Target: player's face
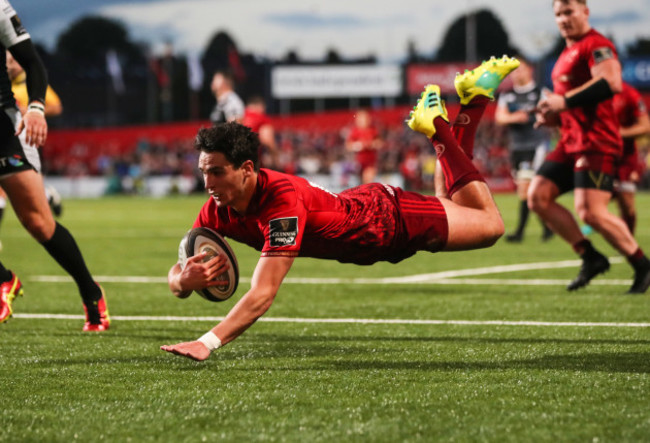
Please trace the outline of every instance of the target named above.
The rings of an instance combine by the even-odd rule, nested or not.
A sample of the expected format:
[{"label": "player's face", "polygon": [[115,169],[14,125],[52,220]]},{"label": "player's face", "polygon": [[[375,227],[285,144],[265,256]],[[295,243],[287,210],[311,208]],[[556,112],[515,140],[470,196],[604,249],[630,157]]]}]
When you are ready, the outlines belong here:
[{"label": "player's face", "polygon": [[553,5],[556,23],[563,38],[568,39],[577,39],[586,33],[589,29],[589,22],[588,24],[589,12],[587,6],[573,0],[568,3],[563,3],[556,0]]},{"label": "player's face", "polygon": [[528,84],[533,78],[532,69],[529,65],[522,61],[519,67],[513,71],[511,74],[514,84],[522,86]]},{"label": "player's face", "polygon": [[223,87],[224,82],[224,78],[222,74],[218,73],[213,76],[213,77],[211,85],[211,90],[215,93],[219,92]]},{"label": "player's face", "polygon": [[252,162],[248,161],[243,164],[240,168],[235,168],[233,164],[228,161],[223,153],[215,152],[211,153],[201,152],[199,157],[198,166],[203,175],[206,190],[214,200],[219,207],[229,206],[241,212],[245,211],[250,197],[247,193],[251,177],[253,171]]}]

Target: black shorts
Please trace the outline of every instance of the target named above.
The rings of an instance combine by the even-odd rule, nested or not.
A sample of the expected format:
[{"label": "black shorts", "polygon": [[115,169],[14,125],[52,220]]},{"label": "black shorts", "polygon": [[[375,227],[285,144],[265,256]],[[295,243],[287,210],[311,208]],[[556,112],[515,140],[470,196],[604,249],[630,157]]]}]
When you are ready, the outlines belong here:
[{"label": "black shorts", "polygon": [[0,177],[31,169],[39,171],[40,167],[40,163],[37,148],[27,145],[24,141],[24,129],[20,136],[15,136],[15,122],[17,118],[21,118],[17,110],[11,108],[0,110]]},{"label": "black shorts", "polygon": [[609,192],[613,191],[616,170],[617,158],[613,155],[595,152],[569,154],[562,152],[553,151],[548,155],[546,160],[537,173],[555,183],[562,194],[575,188],[586,189],[596,189]]}]

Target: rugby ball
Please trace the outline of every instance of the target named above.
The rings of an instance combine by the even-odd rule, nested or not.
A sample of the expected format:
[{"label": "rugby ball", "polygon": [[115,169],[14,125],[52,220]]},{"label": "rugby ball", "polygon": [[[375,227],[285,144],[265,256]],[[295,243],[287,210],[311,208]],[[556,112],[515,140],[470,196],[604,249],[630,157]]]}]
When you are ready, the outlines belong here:
[{"label": "rugby ball", "polygon": [[200,227],[189,230],[181,241],[179,247],[179,263],[182,269],[185,267],[188,258],[200,253],[207,252],[203,261],[205,262],[218,255],[225,255],[230,266],[228,270],[216,278],[221,284],[194,291],[207,300],[214,302],[218,302],[226,300],[232,296],[237,289],[239,277],[238,264],[235,255],[230,246],[222,236],[213,230],[205,227]]}]

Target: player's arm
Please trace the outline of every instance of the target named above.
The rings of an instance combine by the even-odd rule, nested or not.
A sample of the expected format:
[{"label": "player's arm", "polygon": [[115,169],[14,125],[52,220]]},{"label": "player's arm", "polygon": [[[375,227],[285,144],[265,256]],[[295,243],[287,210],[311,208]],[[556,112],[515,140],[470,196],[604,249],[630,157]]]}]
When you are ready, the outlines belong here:
[{"label": "player's arm", "polygon": [[621,136],[624,138],[631,138],[638,137],[643,135],[650,134],[650,118],[647,112],[645,112],[638,116],[634,124],[626,127],[621,127],[620,130]]},{"label": "player's arm", "polygon": [[524,111],[520,110],[510,112],[507,106],[502,103],[498,103],[495,113],[495,122],[500,125],[521,124],[527,123],[530,119],[530,114]]},{"label": "player's arm", "polygon": [[554,93],[550,93],[539,103],[538,108],[542,113],[555,112],[555,113],[564,111],[570,108],[592,106],[611,98],[616,94],[622,91],[622,80],[621,65],[617,59],[611,58],[591,66],[591,72],[592,78],[582,85],[569,91],[565,95],[561,95]]},{"label": "player's arm", "polygon": [[224,320],[203,336],[196,341],[180,343],[175,345],[161,347],[162,350],[187,357],[199,361],[207,359],[212,351],[226,344],[238,337],[269,309],[284,278],[293,264],[294,257],[261,257],[254,272],[250,289],[231,310]]},{"label": "player's arm", "polygon": [[27,110],[16,131],[16,135],[20,134],[24,128],[27,143],[36,146],[40,146],[44,144],[47,137],[47,124],[45,118],[44,106],[47,87],[47,74],[45,68],[30,39],[20,42],[8,48],[12,55],[25,71],[26,75],[26,82],[29,98],[29,102]]}]

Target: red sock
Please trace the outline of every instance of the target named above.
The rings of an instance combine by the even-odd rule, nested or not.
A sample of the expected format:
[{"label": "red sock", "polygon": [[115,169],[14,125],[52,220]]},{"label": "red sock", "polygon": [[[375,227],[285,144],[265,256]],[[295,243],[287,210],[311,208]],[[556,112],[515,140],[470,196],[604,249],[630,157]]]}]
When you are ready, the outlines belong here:
[{"label": "red sock", "polygon": [[436,131],[432,139],[433,144],[439,161],[444,173],[446,187],[450,197],[468,183],[477,180],[485,182],[484,178],[480,174],[471,161],[459,145],[451,131],[449,124],[443,118],[439,117],[434,119],[434,124]]},{"label": "red sock", "polygon": [[633,266],[634,266],[645,258],[645,254],[640,247],[631,255],[626,257],[629,263]]},{"label": "red sock", "polygon": [[462,105],[458,114],[452,126],[452,131],[458,143],[471,160],[473,157],[473,153],[476,131],[481,118],[490,99],[484,96],[476,96],[466,105]]}]

